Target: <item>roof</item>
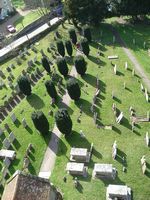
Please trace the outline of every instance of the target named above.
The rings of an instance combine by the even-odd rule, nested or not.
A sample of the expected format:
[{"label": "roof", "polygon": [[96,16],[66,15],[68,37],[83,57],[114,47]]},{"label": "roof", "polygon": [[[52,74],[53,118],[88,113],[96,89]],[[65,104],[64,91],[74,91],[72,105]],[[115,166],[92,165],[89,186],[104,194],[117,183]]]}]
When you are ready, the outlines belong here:
[{"label": "roof", "polygon": [[54,187],[52,187],[48,179],[46,179],[35,176],[28,174],[24,174],[23,172],[19,171],[17,171],[10,180],[5,187],[4,194],[3,192],[2,200],[55,200],[57,191],[56,192],[56,188],[54,191]]}]

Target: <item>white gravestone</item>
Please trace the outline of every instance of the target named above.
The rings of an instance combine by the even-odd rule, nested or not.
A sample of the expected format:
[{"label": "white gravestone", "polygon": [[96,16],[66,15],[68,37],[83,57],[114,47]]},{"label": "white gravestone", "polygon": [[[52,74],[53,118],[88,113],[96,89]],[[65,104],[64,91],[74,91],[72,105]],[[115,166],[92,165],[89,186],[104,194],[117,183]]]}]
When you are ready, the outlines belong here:
[{"label": "white gravestone", "polygon": [[128,68],[128,64],[129,63],[125,62],[125,67],[126,71]]},{"label": "white gravestone", "polygon": [[121,112],[119,116],[116,118],[116,122],[119,124],[123,118],[123,112]]},{"label": "white gravestone", "polygon": [[27,123],[24,117],[22,120],[22,124],[25,129],[27,127]]},{"label": "white gravestone", "polygon": [[145,138],[147,147],[148,145],[149,147],[150,140],[148,132],[146,132],[146,137]]},{"label": "white gravestone", "polygon": [[116,76],[117,72],[117,65],[115,63],[114,69],[114,73]]},{"label": "white gravestone", "polygon": [[11,163],[12,162],[8,159],[10,158],[5,157],[4,161],[3,161],[5,166],[8,168],[9,168],[9,167]]},{"label": "white gravestone", "polygon": [[115,139],[113,146],[112,147],[112,158],[115,159],[117,155],[117,144]]},{"label": "white gravestone", "polygon": [[141,91],[144,91],[144,87],[142,83],[141,84]]}]

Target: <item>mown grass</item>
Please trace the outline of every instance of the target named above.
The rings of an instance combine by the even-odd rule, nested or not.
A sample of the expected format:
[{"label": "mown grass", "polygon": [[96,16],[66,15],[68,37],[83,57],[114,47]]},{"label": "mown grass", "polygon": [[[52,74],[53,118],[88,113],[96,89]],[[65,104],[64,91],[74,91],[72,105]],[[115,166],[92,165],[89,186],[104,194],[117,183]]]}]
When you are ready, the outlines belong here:
[{"label": "mown grass", "polygon": [[[127,58],[119,44],[112,45],[112,36],[108,24],[102,24],[97,28],[93,29],[93,39],[102,42],[92,42],[90,46],[90,56],[86,60],[88,63],[88,67],[87,74],[82,78],[78,76],[78,80],[82,89],[81,99],[77,103],[71,102],[70,108],[70,112],[73,123],[73,131],[71,136],[66,140],[63,136],[61,139],[55,167],[51,179],[52,182],[59,187],[64,195],[64,199],[69,200],[73,200],[77,199],[88,200],[92,199],[95,200],[99,199],[103,200],[106,199],[106,186],[111,183],[114,184],[121,184],[131,186],[133,193],[133,199],[140,200],[146,199],[148,200],[150,195],[149,186],[150,170],[149,165],[150,161],[149,156],[149,149],[146,145],[144,140],[145,134],[149,129],[149,123],[142,123],[137,125],[134,132],[131,131],[129,108],[131,105],[135,110],[137,115],[144,116],[149,109],[149,103],[147,103],[144,96],[140,90],[140,83],[141,79],[137,76],[132,77],[131,71],[133,67],[129,59]],[[88,178],[77,177],[79,178],[80,185],[78,189],[74,188],[73,181],[73,177],[67,174],[67,183],[62,182],[65,174],[66,176],[65,168],[70,156],[69,155],[71,147],[85,147],[89,148],[92,141],[94,144],[94,149],[91,161],[88,165]],[[118,176],[115,181],[93,180],[91,176],[94,165],[94,163],[111,163],[118,169]],[[90,109],[91,104],[96,85],[96,78],[97,74],[100,80],[100,85],[101,93],[97,103],[97,111],[99,114],[99,124],[105,124],[103,125],[113,124],[115,128],[112,131],[110,130],[97,129],[94,122]],[[123,121],[120,125],[116,124],[112,108],[113,101],[115,102],[119,110],[123,111],[125,117]],[[107,58],[108,55],[119,55],[119,59],[112,62],[117,64],[118,75],[113,75],[113,68]],[[142,173],[140,163],[140,159],[142,155],[146,155],[148,165],[148,170],[145,176]],[[111,156],[112,145],[115,139],[117,142],[119,151],[117,160],[113,160]],[[101,67],[99,68],[96,62],[97,51],[98,45],[105,56],[101,58]],[[83,113],[81,119],[81,123],[76,122],[79,115],[79,107],[82,103]],[[123,155],[126,159],[127,172],[125,174],[122,170],[123,164],[122,159]],[[86,139],[80,138],[79,131],[82,129],[86,136]],[[124,64],[127,60],[130,70],[124,70]],[[111,97],[112,89],[117,97],[115,101]],[[123,83],[126,82],[127,89],[123,89]],[[103,32],[103,36],[101,39],[100,35],[101,29]]]},{"label": "mown grass", "polygon": [[[125,24],[121,24],[117,23],[115,19],[113,19],[111,20],[114,26],[116,27],[120,34],[123,40],[124,40],[128,47],[132,52],[134,54],[138,61],[141,65],[149,77],[150,75],[150,69],[149,64],[150,66],[150,61],[148,53],[148,49],[150,49],[150,25],[143,22],[142,24],[131,24],[127,23]],[[137,44],[133,44],[133,39],[135,39],[136,43]],[[146,46],[144,49],[144,42],[146,42]]]}]

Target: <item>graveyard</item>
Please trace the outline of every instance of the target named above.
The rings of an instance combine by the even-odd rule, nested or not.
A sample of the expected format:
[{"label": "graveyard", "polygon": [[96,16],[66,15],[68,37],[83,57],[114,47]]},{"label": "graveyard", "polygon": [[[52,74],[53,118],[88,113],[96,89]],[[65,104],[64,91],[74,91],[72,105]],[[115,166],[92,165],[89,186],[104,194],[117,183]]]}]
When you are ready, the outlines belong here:
[{"label": "graveyard", "polygon": [[[146,141],[150,138],[147,132],[149,132],[149,94],[141,78],[137,73],[128,57],[124,53],[121,46],[113,35],[110,28],[110,24],[106,23],[101,23],[99,27],[91,29],[92,33],[92,42],[89,43],[90,51],[89,57],[84,56],[87,63],[87,70],[85,75],[81,76],[78,74],[76,78],[81,89],[81,98],[77,101],[71,100],[67,109],[73,123],[72,134],[65,138],[62,134],[59,144],[55,166],[50,179],[51,182],[58,186],[63,194],[64,199],[73,200],[78,198],[85,200],[91,199],[96,200],[100,198],[106,200],[106,188],[109,184],[126,185],[131,188],[133,198],[138,200],[143,199],[149,199],[150,193],[149,189],[150,169],[150,165],[149,148]],[[66,82],[68,77],[63,78],[60,74],[57,69],[55,61],[56,57],[53,52],[49,53],[47,47],[56,47],[56,41],[53,40],[56,34],[55,30],[34,44],[31,44],[29,48],[22,49],[19,53],[18,57],[9,60],[1,65],[1,79],[0,102],[1,110],[7,107],[7,112],[4,117],[1,114],[1,141],[0,146],[2,150],[4,146],[10,150],[8,158],[13,158],[11,162],[7,161],[8,171],[6,174],[6,180],[18,169],[24,169],[24,158],[31,143],[33,146],[29,156],[29,161],[28,172],[32,174],[38,175],[45,151],[51,137],[51,132],[53,129],[55,121],[52,113],[55,113],[61,105],[61,100],[64,93]],[[48,95],[45,88],[44,82],[50,79],[51,75],[47,74],[41,64],[41,60],[43,53],[49,58],[52,68],[52,72],[57,74],[55,81],[56,90],[59,90],[57,83],[61,76],[63,79],[62,84],[63,92],[59,96],[55,104],[51,106],[51,99]],[[35,110],[41,110],[46,116],[50,125],[50,132],[42,137],[35,128],[31,119],[31,113]],[[32,94],[27,97],[17,94],[17,88],[16,83],[20,75],[27,73],[31,81],[32,89]],[[74,159],[78,159],[77,155],[81,150],[84,155],[90,154],[84,165],[80,163],[79,167],[80,171],[80,176],[73,173],[77,167],[75,163],[70,161],[70,156]],[[69,39],[68,30],[74,26],[66,21],[63,26],[58,26],[58,31],[63,41]],[[70,72],[74,64],[73,59],[79,51],[74,47],[72,57],[65,56]],[[115,175],[113,174],[110,179],[104,178],[94,178],[94,173],[100,175],[104,173],[103,168],[107,171],[115,171]],[[144,155],[146,160],[146,172],[142,173],[142,167],[145,162],[140,160]],[[2,169],[4,165],[1,158],[1,178],[6,173]],[[74,186],[74,182],[76,176],[80,184],[76,189]],[[148,120],[143,122],[137,122],[138,117],[144,119]],[[76,29],[78,41],[80,41],[81,36]],[[3,150],[0,154],[3,158],[7,152]],[[149,59],[146,53],[144,58]],[[82,173],[83,167],[86,173]],[[65,175],[66,181],[62,181]],[[4,188],[1,187],[1,194]],[[135,121],[133,120],[135,116],[137,117]],[[103,166],[95,164],[105,164]],[[136,55],[138,53],[133,49]],[[70,155],[71,147],[73,149]],[[70,173],[72,169],[73,174]]]}]

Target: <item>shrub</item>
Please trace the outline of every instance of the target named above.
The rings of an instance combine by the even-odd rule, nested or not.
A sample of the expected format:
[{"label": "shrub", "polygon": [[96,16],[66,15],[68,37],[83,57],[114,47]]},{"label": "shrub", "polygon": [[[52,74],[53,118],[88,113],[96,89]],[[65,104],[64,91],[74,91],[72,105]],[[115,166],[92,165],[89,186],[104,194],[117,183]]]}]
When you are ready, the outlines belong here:
[{"label": "shrub", "polygon": [[49,123],[46,117],[42,111],[35,111],[31,114],[31,118],[36,129],[41,133],[45,134],[49,132]]},{"label": "shrub", "polygon": [[79,55],[75,57],[74,61],[75,67],[77,72],[82,76],[84,75],[87,69],[87,64],[83,56]]},{"label": "shrub", "polygon": [[71,133],[72,129],[72,121],[66,109],[64,107],[63,109],[59,109],[56,113],[55,116],[55,120],[57,127],[59,130],[61,132],[66,135],[69,135]]},{"label": "shrub", "polygon": [[67,76],[68,74],[68,68],[65,58],[58,57],[56,61],[57,66],[59,71],[63,76]]},{"label": "shrub", "polygon": [[86,56],[88,56],[90,51],[88,42],[86,38],[82,38],[80,42],[81,46],[81,48],[83,52]]},{"label": "shrub", "polygon": [[59,54],[63,57],[65,56],[65,50],[63,42],[60,40],[59,39],[56,43],[57,47],[57,50]]},{"label": "shrub", "polygon": [[27,77],[25,76],[21,76],[18,81],[18,84],[20,89],[23,94],[27,96],[31,95],[31,85]]},{"label": "shrub", "polygon": [[87,42],[91,42],[92,39],[90,27],[86,25],[86,26],[83,27],[83,36],[89,41]]},{"label": "shrub", "polygon": [[54,83],[50,80],[48,80],[45,82],[45,86],[48,93],[50,97],[56,99],[57,97],[57,93]]},{"label": "shrub", "polygon": [[50,65],[48,59],[46,57],[42,57],[41,62],[42,60],[42,65],[47,72],[50,73],[51,69],[50,71]]},{"label": "shrub", "polygon": [[69,56],[72,56],[73,48],[72,50],[72,45],[70,41],[71,40],[67,40],[66,42],[65,40],[65,45],[67,52]]},{"label": "shrub", "polygon": [[72,99],[76,101],[77,100],[79,100],[81,93],[81,91],[78,83],[75,78],[70,78],[67,82],[67,90],[70,97]]},{"label": "shrub", "polygon": [[69,36],[71,40],[74,45],[77,43],[77,38],[76,33],[74,29],[70,29],[69,32]]}]

